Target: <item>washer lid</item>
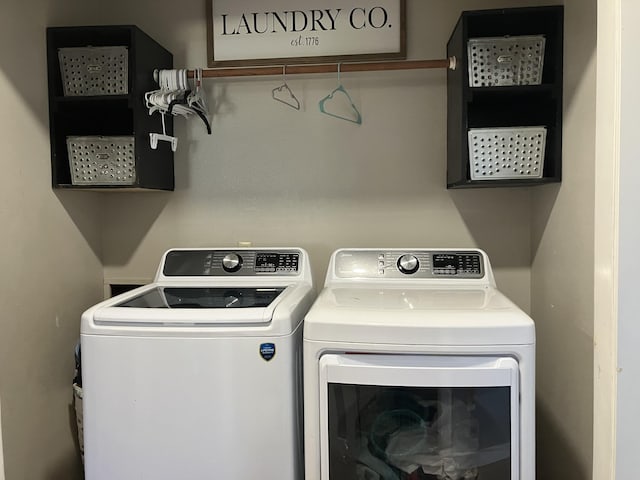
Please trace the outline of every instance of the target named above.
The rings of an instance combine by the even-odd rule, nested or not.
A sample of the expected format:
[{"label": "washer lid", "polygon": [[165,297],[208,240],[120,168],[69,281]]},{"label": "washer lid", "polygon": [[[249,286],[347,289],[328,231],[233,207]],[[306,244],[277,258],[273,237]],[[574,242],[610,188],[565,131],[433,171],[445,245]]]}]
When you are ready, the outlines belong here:
[{"label": "washer lid", "polygon": [[305,318],[304,338],[308,340],[319,341],[416,345],[472,345],[535,344],[535,333],[533,321],[506,297],[493,287],[439,288],[412,289],[408,288],[355,288],[335,287],[324,289]]},{"label": "washer lid", "polygon": [[158,287],[114,305],[116,307],[141,308],[188,308],[195,309],[256,308],[269,306],[280,294],[285,287],[262,288],[230,287],[223,288],[205,287]]},{"label": "washer lid", "polygon": [[93,311],[93,315],[89,315],[93,324],[100,326],[175,327],[239,326],[262,325],[270,323],[276,307],[294,287],[217,287],[195,286],[168,286],[152,284],[104,303]]}]

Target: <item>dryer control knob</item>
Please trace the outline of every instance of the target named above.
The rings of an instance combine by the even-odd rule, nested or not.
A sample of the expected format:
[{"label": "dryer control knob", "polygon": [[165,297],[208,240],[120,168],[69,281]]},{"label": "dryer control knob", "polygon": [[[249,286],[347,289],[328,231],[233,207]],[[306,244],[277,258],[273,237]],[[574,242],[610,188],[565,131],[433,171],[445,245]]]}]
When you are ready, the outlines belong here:
[{"label": "dryer control knob", "polygon": [[405,274],[413,274],[418,270],[419,266],[419,260],[413,255],[409,254],[405,254],[398,259],[397,264],[399,271]]},{"label": "dryer control knob", "polygon": [[222,263],[223,269],[227,272],[237,272],[242,266],[243,261],[241,256],[237,254],[233,253],[229,253],[223,258]]}]

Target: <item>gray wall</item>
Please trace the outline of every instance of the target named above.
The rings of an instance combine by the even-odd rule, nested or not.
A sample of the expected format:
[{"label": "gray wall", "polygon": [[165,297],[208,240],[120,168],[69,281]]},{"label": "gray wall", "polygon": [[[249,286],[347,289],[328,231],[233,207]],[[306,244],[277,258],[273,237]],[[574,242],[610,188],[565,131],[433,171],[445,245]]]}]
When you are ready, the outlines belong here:
[{"label": "gray wall", "polygon": [[532,190],[532,312],[537,327],[537,413],[538,477],[545,479],[573,478],[582,480],[591,478],[592,462],[593,366],[594,210],[596,52],[596,0],[565,0],[564,126],[563,151],[563,180],[561,185],[547,186]]},{"label": "gray wall", "polygon": [[45,27],[51,20],[48,3],[44,1],[24,2],[4,0],[0,8],[0,94],[3,104],[0,114],[0,164],[4,182],[0,194],[0,389],[6,476],[10,480],[46,480],[79,478],[79,463],[75,445],[70,411],[73,370],[73,348],[79,336],[79,317],[82,311],[101,297],[100,222],[96,214],[96,195],[71,192],[53,193],[50,184],[50,169],[45,42]]}]

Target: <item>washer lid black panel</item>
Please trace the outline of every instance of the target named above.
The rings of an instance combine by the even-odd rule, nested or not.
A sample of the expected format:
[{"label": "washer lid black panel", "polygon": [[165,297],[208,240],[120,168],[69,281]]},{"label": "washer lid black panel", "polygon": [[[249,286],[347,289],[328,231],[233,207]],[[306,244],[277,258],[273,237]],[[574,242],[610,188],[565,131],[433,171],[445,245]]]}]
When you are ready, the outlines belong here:
[{"label": "washer lid black panel", "polygon": [[184,287],[158,287],[114,306],[121,307],[146,308],[181,308],[204,309],[245,308],[259,308],[269,306],[283,291],[285,287],[267,288],[246,288],[240,287],[236,288]]}]

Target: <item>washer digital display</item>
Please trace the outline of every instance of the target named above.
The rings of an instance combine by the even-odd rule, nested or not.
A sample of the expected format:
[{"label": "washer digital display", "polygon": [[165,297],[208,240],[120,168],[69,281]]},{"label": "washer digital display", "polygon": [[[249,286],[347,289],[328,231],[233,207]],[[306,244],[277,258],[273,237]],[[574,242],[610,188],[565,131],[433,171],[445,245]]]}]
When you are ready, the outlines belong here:
[{"label": "washer digital display", "polygon": [[255,268],[255,273],[271,273],[294,272],[298,272],[299,254],[281,253],[258,253],[256,257]]},{"label": "washer digital display", "polygon": [[438,253],[433,255],[432,262],[433,273],[436,275],[482,275],[481,256],[476,253]]}]

